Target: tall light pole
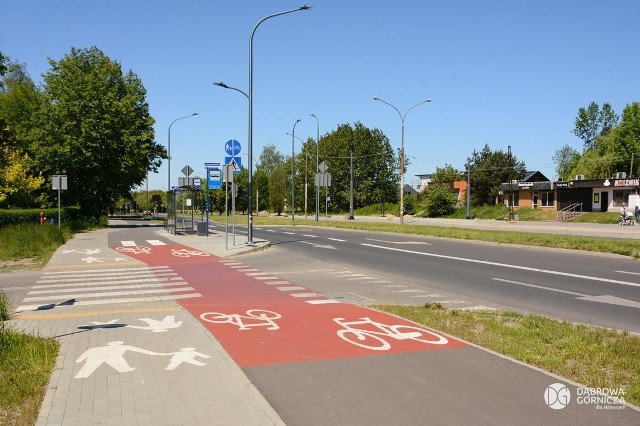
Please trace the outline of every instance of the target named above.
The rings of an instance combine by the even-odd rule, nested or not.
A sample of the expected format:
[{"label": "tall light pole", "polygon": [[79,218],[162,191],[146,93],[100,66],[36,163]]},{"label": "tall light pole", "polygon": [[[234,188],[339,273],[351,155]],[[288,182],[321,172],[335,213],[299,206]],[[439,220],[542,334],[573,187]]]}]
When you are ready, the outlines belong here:
[{"label": "tall light pole", "polygon": [[178,118],[171,122],[168,129],[168,147],[167,145],[168,151],[168,185],[167,190],[170,191],[171,189],[171,172],[170,168],[171,156],[171,128],[174,123],[180,120],[195,116],[200,114],[196,112],[189,115]]},{"label": "tall light pole", "polygon": [[[319,172],[319,121],[318,117],[314,114],[309,114],[317,120],[317,125],[316,152],[316,170],[314,175],[317,176]],[[319,220],[319,193],[320,191],[319,178],[316,187],[316,204],[315,221],[318,222]]]},{"label": "tall light pole", "polygon": [[[305,195],[304,199],[305,201],[304,205],[305,215],[305,219],[307,216],[307,178],[308,174],[307,169],[308,158],[308,154],[306,154],[305,165]],[[299,137],[287,132],[286,134],[300,141],[301,145],[301,147],[303,147],[305,142]]]},{"label": "tall light pole", "polygon": [[258,27],[265,21],[271,18],[303,10],[310,10],[312,7],[304,5],[298,8],[285,11],[269,15],[261,19],[254,27],[250,35],[249,58],[249,91],[248,95],[249,101],[249,113],[248,136],[248,225],[248,239],[247,244],[253,244],[253,233],[252,210],[252,176],[253,140],[253,42],[255,33]]},{"label": "tall light pole", "polygon": [[292,135],[291,133],[292,139],[292,162],[291,183],[292,181],[291,188],[291,203],[292,219],[293,223],[295,219],[295,200],[294,195],[295,195],[294,191],[295,185],[295,163],[294,150],[295,132],[295,128],[297,124],[301,121],[301,119],[297,119],[293,126]]},{"label": "tall light pole", "polygon": [[404,143],[404,125],[406,116],[409,111],[414,108],[424,103],[431,102],[431,99],[427,99],[416,104],[411,107],[403,114],[393,105],[383,100],[378,97],[374,97],[373,99],[384,103],[388,105],[394,109],[398,114],[400,116],[402,128],[401,138],[400,161],[400,223],[404,225],[403,213],[404,215],[404,180],[405,166]]}]

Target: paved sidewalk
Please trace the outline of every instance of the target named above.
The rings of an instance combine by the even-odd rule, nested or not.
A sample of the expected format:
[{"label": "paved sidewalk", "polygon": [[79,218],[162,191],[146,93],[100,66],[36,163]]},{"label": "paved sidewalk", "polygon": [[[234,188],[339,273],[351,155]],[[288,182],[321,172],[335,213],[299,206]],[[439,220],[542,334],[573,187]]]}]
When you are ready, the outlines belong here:
[{"label": "paved sidewalk", "polygon": [[[18,330],[54,338],[60,343],[60,351],[38,419],[38,425],[267,425],[279,425],[283,422],[220,344],[200,323],[174,300],[74,306],[72,299],[65,304],[60,298],[48,302],[36,300],[23,302],[23,306],[34,304],[40,307],[19,312],[11,324]],[[156,277],[162,272],[108,248],[108,229],[78,234],[59,249],[46,266],[36,286],[49,288],[58,286],[89,285],[91,280],[112,280],[116,286],[126,282],[122,274],[140,274]],[[160,229],[156,231],[160,237],[169,237],[183,244],[210,252],[221,257],[259,248],[269,243],[262,241],[255,247],[239,245],[227,249],[224,238],[217,233],[206,237],[171,235]],[[56,284],[58,278],[65,278],[65,284]],[[134,281],[141,282],[140,275]],[[79,284],[68,284],[75,280]]]}]

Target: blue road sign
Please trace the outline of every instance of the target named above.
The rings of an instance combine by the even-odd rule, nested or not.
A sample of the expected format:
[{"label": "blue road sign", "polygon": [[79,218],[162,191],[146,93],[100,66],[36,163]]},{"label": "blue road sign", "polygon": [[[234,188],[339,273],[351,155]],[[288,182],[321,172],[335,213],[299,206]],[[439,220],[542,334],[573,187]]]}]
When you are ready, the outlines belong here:
[{"label": "blue road sign", "polygon": [[207,189],[220,189],[222,185],[222,174],[220,169],[207,168]]},{"label": "blue road sign", "polygon": [[239,174],[241,171],[242,166],[241,163],[241,157],[225,157],[225,165],[232,165],[234,174]]},{"label": "blue road sign", "polygon": [[230,140],[225,143],[225,150],[228,155],[234,157],[240,154],[241,150],[241,146],[239,141],[235,140]]}]

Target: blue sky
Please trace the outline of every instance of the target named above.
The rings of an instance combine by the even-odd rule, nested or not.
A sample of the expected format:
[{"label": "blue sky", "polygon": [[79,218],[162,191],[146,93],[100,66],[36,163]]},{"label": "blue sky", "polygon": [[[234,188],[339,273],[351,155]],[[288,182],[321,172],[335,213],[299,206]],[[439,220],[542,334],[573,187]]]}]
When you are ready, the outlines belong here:
[{"label": "blue sky", "polygon": [[[375,95],[397,107],[402,112],[428,97],[433,101],[410,110],[405,121],[405,151],[411,162],[406,177],[407,182],[447,164],[461,169],[471,153],[487,144],[494,150],[512,148],[513,154],[531,170],[539,170],[549,178],[556,176],[552,154],[566,143],[581,151],[583,142],[572,134],[577,110],[591,103],[609,102],[619,116],[626,105],[640,100],[640,54],[640,3],[636,0],[535,0],[432,1],[424,0],[307,0],[312,9],[269,19],[260,25],[254,39],[253,157],[257,160],[264,145],[272,143],[285,155],[291,152],[291,131],[297,118],[296,136],[305,139],[316,136],[316,121],[310,114],[318,115],[321,134],[332,132],[338,125],[358,123],[384,131],[395,148],[401,145],[401,120],[394,109],[372,99]],[[31,76],[38,84],[49,67],[47,58],[59,60],[72,49],[95,46],[142,79],[155,123],[156,141],[166,146],[171,121],[197,111],[200,115],[179,121],[171,127],[171,174],[174,185],[186,164],[204,175],[204,162],[224,162],[224,143],[231,138],[240,141],[246,165],[248,102],[240,93],[212,86],[219,80],[248,93],[249,36],[254,26],[265,16],[302,6],[305,2],[253,0],[173,0],[23,0],[3,4],[0,51],[26,66]],[[149,175],[149,189],[167,189],[166,161],[157,174]]]}]

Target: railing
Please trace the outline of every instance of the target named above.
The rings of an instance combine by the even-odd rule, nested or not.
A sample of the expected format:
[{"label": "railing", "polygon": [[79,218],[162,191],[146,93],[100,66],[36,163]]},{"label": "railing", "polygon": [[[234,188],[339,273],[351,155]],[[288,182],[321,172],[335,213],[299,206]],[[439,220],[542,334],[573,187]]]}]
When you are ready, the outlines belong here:
[{"label": "railing", "polygon": [[557,212],[557,221],[565,221],[569,218],[575,216],[577,212],[582,212],[583,203],[576,202],[564,208]]}]

